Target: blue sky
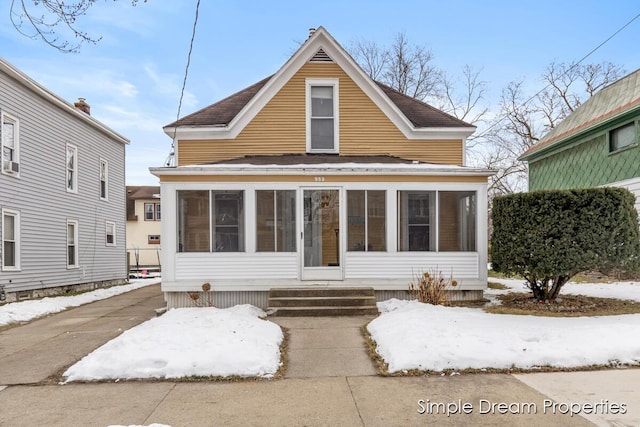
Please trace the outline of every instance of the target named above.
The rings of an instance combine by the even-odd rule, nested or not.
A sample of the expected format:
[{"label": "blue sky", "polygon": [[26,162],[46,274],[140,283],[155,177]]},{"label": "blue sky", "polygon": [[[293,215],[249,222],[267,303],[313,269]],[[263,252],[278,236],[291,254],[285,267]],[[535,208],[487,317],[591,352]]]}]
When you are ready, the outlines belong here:
[{"label": "blue sky", "polygon": [[[277,71],[307,36],[309,27],[324,26],[343,47],[356,40],[369,40],[389,45],[397,33],[404,32],[412,43],[428,46],[434,55],[434,64],[454,77],[467,64],[482,71],[482,79],[488,83],[488,105],[495,110],[501,90],[511,81],[525,79],[529,88],[540,88],[539,75],[551,61],[568,62],[579,60],[640,12],[640,4],[634,1],[566,0],[547,1],[395,1],[333,1],[303,3],[292,1],[203,1],[200,7],[198,24],[181,116],[200,109]],[[127,184],[132,185],[157,185],[157,179],[148,173],[148,167],[162,165],[170,151],[171,139],[162,132],[162,126],[175,120],[197,0],[150,0],[133,8],[128,0],[98,2],[78,23],[79,28],[103,39],[96,45],[85,44],[77,54],[60,53],[43,42],[21,36],[9,21],[9,0],[0,0],[0,55],[37,81],[70,102],[83,96],[91,106],[93,116],[130,139],[131,143],[127,150]],[[640,17],[590,57],[587,62],[611,61],[630,72],[640,68]]]}]

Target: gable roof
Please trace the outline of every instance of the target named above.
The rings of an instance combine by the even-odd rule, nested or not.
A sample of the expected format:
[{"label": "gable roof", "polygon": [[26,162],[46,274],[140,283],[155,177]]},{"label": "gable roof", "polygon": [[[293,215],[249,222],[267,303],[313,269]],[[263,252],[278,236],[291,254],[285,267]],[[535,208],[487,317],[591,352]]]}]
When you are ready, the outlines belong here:
[{"label": "gable roof", "polygon": [[159,199],[160,195],[160,186],[126,186],[126,196],[127,200],[153,199]]},{"label": "gable roof", "polygon": [[70,103],[43,86],[31,78],[4,59],[0,56],[0,72],[4,72],[9,76],[37,95],[51,103],[60,109],[67,112],[76,118],[80,120],[111,138],[123,144],[129,144],[130,141],[125,137],[88,114],[80,110]]},{"label": "gable roof", "polygon": [[[247,104],[273,76],[272,75],[224,99],[171,123],[166,127],[187,126],[227,126]],[[374,81],[415,127],[427,128],[432,127],[460,127],[467,128],[471,125],[428,104],[404,94],[378,81]]]},{"label": "gable roof", "polygon": [[180,139],[234,139],[240,132],[303,65],[322,51],[322,56],[332,59],[384,113],[408,139],[436,139],[447,137],[464,139],[475,131],[475,127],[426,104],[395,91],[389,87],[373,81],[324,28],[320,27],[305,41],[291,58],[273,75],[226,98],[164,127],[165,134]]},{"label": "gable roof", "polygon": [[520,160],[528,160],[535,154],[540,154],[543,150],[546,151],[568,139],[586,132],[602,124],[613,120],[636,109],[640,109],[640,69],[639,69],[604,88],[587,100],[571,114],[565,118],[562,122],[548,133],[535,145],[521,155]]}]

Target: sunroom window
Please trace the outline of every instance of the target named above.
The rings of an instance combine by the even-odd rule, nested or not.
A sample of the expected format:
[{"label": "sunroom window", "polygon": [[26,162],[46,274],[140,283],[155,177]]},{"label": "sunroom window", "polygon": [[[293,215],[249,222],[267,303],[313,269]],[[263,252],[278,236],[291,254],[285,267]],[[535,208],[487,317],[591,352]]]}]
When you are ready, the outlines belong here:
[{"label": "sunroom window", "polygon": [[386,251],[386,195],[385,191],[379,190],[349,190],[347,193],[347,216],[348,222],[347,235],[348,251]]},{"label": "sunroom window", "polygon": [[476,192],[462,192],[452,191],[450,192],[439,192],[439,251],[476,251]]},{"label": "sunroom window", "polygon": [[257,249],[258,252],[296,252],[296,201],[295,190],[261,190],[256,192]]},{"label": "sunroom window", "polygon": [[400,191],[398,196],[399,202],[399,218],[398,249],[401,251],[436,251],[435,238],[435,191]]},{"label": "sunroom window", "polygon": [[244,212],[243,191],[218,191],[196,190],[185,190],[177,192],[178,206],[178,252],[244,252]]}]

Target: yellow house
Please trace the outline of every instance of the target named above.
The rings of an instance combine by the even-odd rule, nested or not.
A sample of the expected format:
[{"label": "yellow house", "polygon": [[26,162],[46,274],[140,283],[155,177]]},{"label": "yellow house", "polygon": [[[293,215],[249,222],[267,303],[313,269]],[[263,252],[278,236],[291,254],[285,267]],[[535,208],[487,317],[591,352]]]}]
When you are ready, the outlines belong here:
[{"label": "yellow house", "polygon": [[127,238],[127,251],[129,270],[133,272],[140,272],[144,270],[151,272],[159,271],[161,266],[161,219],[160,186],[126,186],[127,214],[126,232]]},{"label": "yellow house", "polygon": [[451,293],[454,299],[480,299],[487,284],[487,179],[493,171],[465,166],[465,144],[475,127],[371,79],[323,27],[316,30],[275,74],[231,96],[166,126],[163,131],[175,140],[176,167],[150,168],[160,180],[164,214],[162,221],[163,257],[163,289],[169,307],[189,305],[188,293],[202,290],[203,283],[209,283],[217,306],[247,303],[267,307],[269,289],[371,287],[379,298],[406,297],[409,282],[420,272],[438,270],[460,283]]}]

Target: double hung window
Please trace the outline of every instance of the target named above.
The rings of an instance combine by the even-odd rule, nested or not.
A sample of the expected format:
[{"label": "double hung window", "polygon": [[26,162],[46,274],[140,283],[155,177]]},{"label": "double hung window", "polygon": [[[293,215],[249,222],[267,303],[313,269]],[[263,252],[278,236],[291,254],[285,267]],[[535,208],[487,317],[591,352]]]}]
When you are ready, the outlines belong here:
[{"label": "double hung window", "polygon": [[3,174],[18,176],[20,170],[19,166],[19,127],[17,119],[4,112],[0,112],[0,135],[1,157],[1,169]]},{"label": "double hung window", "polygon": [[307,79],[307,152],[330,153],[337,153],[338,151],[338,81],[337,79]]},{"label": "double hung window", "polygon": [[20,269],[20,221],[19,212],[5,209],[2,209],[2,216],[2,270],[7,271]]}]

